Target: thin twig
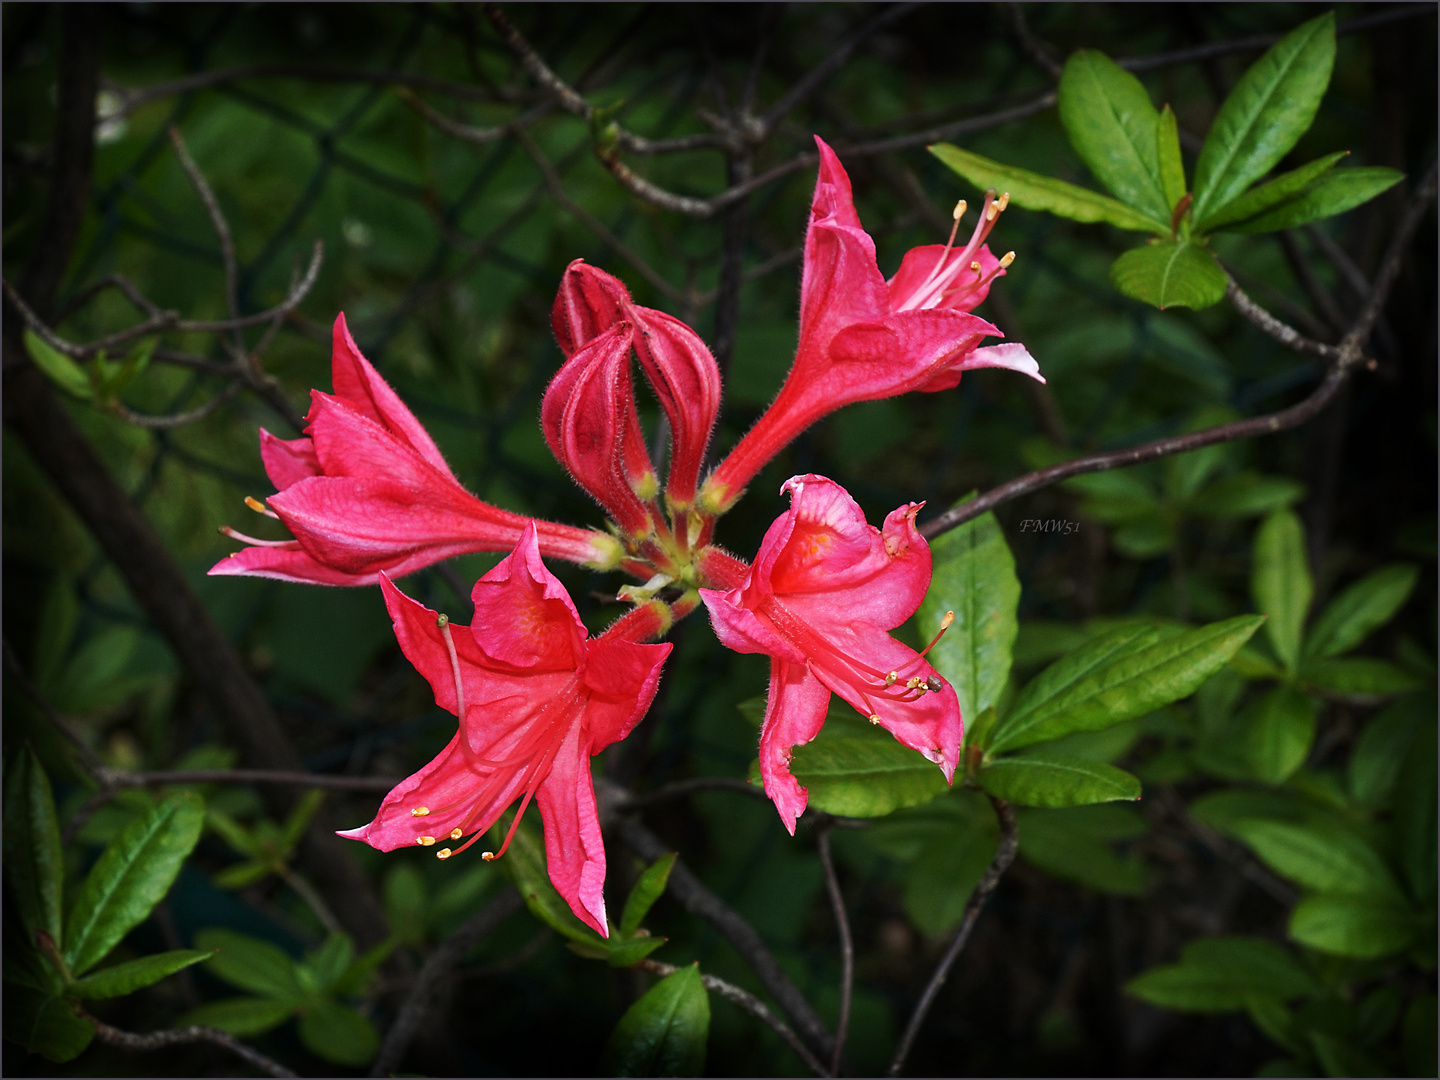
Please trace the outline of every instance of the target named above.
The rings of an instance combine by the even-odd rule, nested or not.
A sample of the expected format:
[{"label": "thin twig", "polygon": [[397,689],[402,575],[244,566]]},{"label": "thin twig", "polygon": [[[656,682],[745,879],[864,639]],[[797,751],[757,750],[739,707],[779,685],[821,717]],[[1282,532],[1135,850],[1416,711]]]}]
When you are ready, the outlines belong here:
[{"label": "thin twig", "polygon": [[1381,262],[1365,304],[1353,327],[1341,344],[1342,350],[1348,344],[1356,348],[1363,346],[1378,318],[1399,273],[1403,257],[1412,237],[1437,193],[1437,162],[1432,162],[1412,197]]},{"label": "thin twig", "polygon": [[842,967],[840,1004],[835,1036],[835,1047],[831,1060],[829,1076],[838,1076],[849,1024],[854,976],[854,948],[847,911],[837,875],[830,844],[830,822],[816,828],[817,845],[840,940]]},{"label": "thin twig", "polygon": [[1058,81],[1063,70],[1063,66],[1055,57],[1051,49],[1033,33],[1029,27],[1020,3],[1008,2],[1005,7],[1012,30],[1023,52],[1054,81]]},{"label": "thin twig", "polygon": [[1333,362],[1341,359],[1341,352],[1338,347],[1316,341],[1307,337],[1275,316],[1253,301],[1227,272],[1227,297],[1237,312],[1267,335],[1294,351],[1309,353]]},{"label": "thin twig", "polygon": [[152,415],[136,413],[117,400],[107,406],[108,410],[127,422],[151,430],[169,430],[195,423],[208,417],[242,388],[243,382],[235,378],[220,392],[196,408],[178,414],[168,415]]},{"label": "thin twig", "polygon": [[278,876],[297,893],[316,916],[328,934],[335,935],[343,932],[342,927],[322,898],[312,885],[289,867],[282,864],[277,869]]},{"label": "thin twig", "polygon": [[[178,128],[172,124],[167,131],[182,166],[205,206],[218,237],[225,280],[225,291],[228,317],[232,320],[240,318],[239,297],[239,271],[233,236],[215,193],[191,156]],[[232,351],[237,358],[244,353],[244,343],[239,328],[230,331]]]},{"label": "thin twig", "polygon": [[368,792],[388,792],[400,781],[396,778],[344,776],[317,773],[251,769],[171,770],[136,772],[101,767],[98,775],[105,786],[117,788],[160,786],[174,784],[219,783],[247,784],[255,783]]},{"label": "thin twig", "polygon": [[193,1026],[159,1031],[144,1035],[123,1031],[90,1017],[95,1026],[95,1038],[102,1043],[131,1051],[152,1051],[171,1046],[204,1043],[210,1043],[225,1049],[271,1077],[284,1078],[297,1077],[296,1073],[224,1032],[212,1027]]},{"label": "thin twig", "polygon": [[398,1067],[429,1005],[431,996],[443,978],[456,968],[471,949],[523,906],[523,900],[512,886],[507,885],[504,891],[473,915],[430,953],[414,980],[395,1021],[387,1033],[369,1074],[373,1077],[390,1075]]},{"label": "thin twig", "polygon": [[[760,1000],[741,988],[718,977],[702,973],[701,980],[707,989],[732,1002],[776,1032],[815,1075],[822,1077],[829,1075],[824,1066],[805,1045],[788,1025],[778,1017]],[[681,969],[673,965],[647,958],[636,964],[635,968],[660,977],[668,977]]]},{"label": "thin twig", "polygon": [[743,780],[725,777],[699,777],[667,784],[648,792],[628,796],[616,809],[625,813],[703,791],[727,791],[751,796],[765,801],[769,801],[762,788]]},{"label": "thin twig", "polygon": [[[667,888],[691,914],[700,916],[721,931],[748,965],[810,1046],[825,1057],[833,1052],[834,1038],[806,998],[793,983],[750,923],[701,882],[682,861],[677,860],[672,869]],[[616,826],[624,843],[643,859],[652,862],[673,850],[634,818],[622,817]]]},{"label": "thin twig", "polygon": [[966,944],[984,905],[997,886],[1001,877],[1014,860],[1018,849],[1018,828],[1013,809],[1006,801],[990,796],[1000,827],[1000,837],[995,855],[967,903],[959,926],[953,939],[931,977],[909,1021],[887,1072],[887,1076],[898,1076],[911,1049],[917,1034],[946,979],[950,969]]}]

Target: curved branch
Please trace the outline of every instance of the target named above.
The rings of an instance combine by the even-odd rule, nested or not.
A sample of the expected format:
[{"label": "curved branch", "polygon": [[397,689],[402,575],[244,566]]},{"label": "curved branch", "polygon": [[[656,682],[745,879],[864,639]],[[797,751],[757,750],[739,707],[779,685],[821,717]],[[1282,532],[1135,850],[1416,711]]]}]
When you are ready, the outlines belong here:
[{"label": "curved branch", "polygon": [[290,1078],[298,1076],[286,1067],[239,1041],[229,1034],[212,1027],[194,1026],[159,1031],[144,1035],[123,1031],[90,1017],[95,1026],[95,1037],[101,1043],[132,1051],[152,1051],[170,1046],[209,1043],[220,1046],[271,1077]]},{"label": "curved branch", "polygon": [[849,920],[830,847],[830,823],[816,829],[817,844],[827,889],[834,913],[841,947],[842,969],[840,1003],[836,1028],[835,1045],[830,1064],[829,1076],[839,1076],[850,1016],[854,977],[854,950]]},{"label": "curved branch", "polygon": [[983,907],[1004,873],[1013,862],[1018,850],[1018,828],[1013,810],[1007,801],[990,796],[1000,827],[1000,838],[995,855],[967,904],[955,936],[935,970],[912,1015],[886,1074],[891,1077],[898,1076],[913,1045],[916,1036],[947,977],[950,969],[966,944]]}]

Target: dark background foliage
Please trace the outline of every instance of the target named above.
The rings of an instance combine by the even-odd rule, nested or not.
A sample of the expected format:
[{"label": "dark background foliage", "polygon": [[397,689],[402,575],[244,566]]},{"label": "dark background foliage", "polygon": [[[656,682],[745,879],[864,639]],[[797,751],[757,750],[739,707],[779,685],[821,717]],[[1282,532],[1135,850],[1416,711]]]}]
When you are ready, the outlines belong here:
[{"label": "dark background foliage", "polygon": [[[473,146],[429,126],[392,86],[343,73],[404,71],[474,88],[470,98],[414,87],[442,115],[475,126],[503,123],[540,100],[473,5],[99,5],[102,114],[134,91],[196,73],[248,68],[210,86],[156,99],[101,127],[85,219],[51,316],[96,278],[121,272],[159,305],[197,319],[224,317],[224,286],[216,236],[165,135],[176,124],[215,190],[236,238],[244,312],[275,304],[316,238],[326,243],[322,274],[263,359],[293,406],[328,384],[329,322],[343,310],[361,347],[432,432],[460,479],[482,498],[523,512],[589,525],[602,517],[547,453],[536,423],[540,396],[559,359],[547,317],[561,269],[579,256],[622,277],[640,301],[692,321],[725,366],[726,396],[716,448],[730,447],[778,388],[794,349],[799,257],[813,171],[808,165],[759,187],[735,209],[698,221],[636,199],[594,158],[587,124],[553,109],[526,122],[571,203],[564,207],[515,137]],[[1220,417],[1271,411],[1303,396],[1318,371],[1222,307],[1159,313],[1121,298],[1105,280],[1105,266],[1131,242],[1119,233],[1011,208],[991,240],[1019,258],[982,312],[1030,349],[1051,381],[1044,389],[1000,371],[968,375],[958,390],[854,406],[817,425],[764,471],[718,537],[747,556],[782,505],[775,494],[785,477],[812,470],[845,482],[874,521],[911,498],[938,509],[1062,452],[1122,447]],[[1249,1075],[1274,1051],[1243,1017],[1181,1017],[1124,997],[1120,985],[1202,933],[1283,934],[1285,904],[1185,831],[1177,806],[1214,783],[1196,775],[1146,784],[1147,833],[1128,852],[1148,869],[1136,895],[1105,895],[1020,862],[1001,885],[909,1063],[914,1075]],[[894,151],[845,151],[1033,101],[1050,84],[1040,58],[1087,46],[1133,58],[1286,31],[1325,8],[1296,4],[1051,5],[1013,6],[932,4],[905,11],[874,32],[742,162],[709,149],[626,161],[665,189],[703,199],[807,151],[814,132],[840,147],[886,272],[911,245],[941,241],[954,199],[975,196],[924,151],[925,137]],[[404,776],[438,751],[452,730],[394,644],[378,593],[202,576],[229,549],[217,524],[274,537],[240,500],[268,494],[254,431],[296,435],[260,398],[242,393],[197,424],[149,432],[77,403],[70,412],[258,676],[310,770]],[[4,442],[4,635],[25,670],[52,663],[60,707],[113,766],[161,769],[233,740],[8,422]],[[1377,648],[1387,656],[1404,637],[1434,655],[1436,281],[1432,217],[1408,257],[1373,350],[1381,363],[1309,427],[1229,449],[1227,464],[1298,479],[1318,596],[1396,557],[1424,563],[1418,594]],[[705,112],[731,117],[748,97],[761,115],[880,8],[868,5],[544,5],[506,8],[549,65],[633,131],[655,138],[706,132]],[[1213,620],[1247,610],[1251,524],[1171,520],[1179,546],[1141,557],[1116,548],[1072,491],[1053,487],[999,510],[1023,582],[1019,665],[1033,671],[1065,625],[1135,613]],[[406,1066],[430,1075],[587,1075],[615,1020],[648,980],[575,957],[521,913],[483,944],[430,1011]],[[840,960],[811,835],[788,838],[767,805],[717,791],[664,805],[647,822],[755,925],[826,1017],[834,1011]],[[1417,177],[1435,156],[1436,47],[1433,11],[1340,4],[1339,57],[1318,120],[1285,167],[1337,149]],[[662,694],[636,736],[603,759],[609,774],[640,791],[688,776],[745,776],[756,734],[735,705],[764,692],[764,662],[722,651],[699,617],[679,626]],[[851,1057],[861,1074],[879,1070],[944,941],[916,929],[901,902],[905,866],[848,832],[836,842],[860,958]],[[47,235],[60,39],[56,5],[4,6],[4,273],[12,283]],[[188,944],[199,928],[227,925],[298,951],[315,929],[306,910],[274,882],[226,893],[208,879],[235,855],[207,837],[159,916],[131,938],[136,952]],[[387,975],[392,992],[425,951],[500,884],[491,866],[354,848],[407,944]],[[1329,341],[1357,303],[1309,233],[1229,238],[1218,252],[1260,303]],[[1198,136],[1258,47],[1157,65],[1140,75],[1156,102],[1173,105],[1182,130]],[[951,139],[995,159],[1090,184],[1050,109]],[[708,1072],[745,1075],[800,1069],[778,1039],[726,1005],[715,1005]],[[747,970],[721,937],[663,897],[650,923],[672,941],[659,955],[750,985]],[[201,969],[112,1006],[111,1023],[149,1031],[223,988]],[[1323,229],[1371,274],[1407,198],[1405,184]],[[201,405],[224,384],[203,372],[155,365],[125,395],[136,412],[175,413]],[[7,678],[5,745],[31,738],[57,780],[64,814],[86,799],[63,749]],[[143,1059],[96,1047],[63,1075],[215,1070],[209,1053],[189,1048]],[[57,322],[71,340],[90,340],[133,320],[113,291]],[[614,617],[613,580],[557,567],[593,627]],[[1342,760],[1363,716],[1343,707],[1327,714],[1312,764]],[[407,582],[411,594],[462,617],[465,600],[433,569]],[[303,1071],[328,1071],[283,1030],[256,1043]],[[328,812],[341,828],[369,820],[376,798],[336,795]],[[80,867],[106,833],[102,811],[68,852]],[[618,844],[610,857],[616,906],[635,873]],[[7,1041],[6,1073],[54,1071]],[[450,564],[466,588],[495,558],[469,555]],[[1076,533],[1021,532],[1024,519],[1080,521]],[[213,334],[168,339],[218,359]],[[728,303],[725,252],[746,278]],[[1141,771],[1158,744],[1147,735],[1129,753]],[[235,814],[259,813],[255,798],[231,792]]]}]

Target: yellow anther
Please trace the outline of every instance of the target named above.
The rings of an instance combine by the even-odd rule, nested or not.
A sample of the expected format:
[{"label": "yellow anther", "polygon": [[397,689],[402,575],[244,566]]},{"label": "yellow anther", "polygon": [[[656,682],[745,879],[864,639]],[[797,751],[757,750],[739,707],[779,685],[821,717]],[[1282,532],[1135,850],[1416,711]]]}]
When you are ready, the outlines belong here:
[{"label": "yellow anther", "polygon": [[451,857],[452,853],[451,848],[443,848],[437,852],[437,858],[443,861]]},{"label": "yellow anther", "polygon": [[907,689],[915,689],[920,688],[924,681],[922,677],[918,676],[913,676],[907,681],[906,685]]},{"label": "yellow anther", "polygon": [[244,501],[247,506],[255,512],[263,514],[267,512],[267,509],[261,501],[250,496],[246,496]]},{"label": "yellow anther", "polygon": [[880,724],[881,720],[880,716],[876,714],[869,715],[869,721],[874,725]]},{"label": "yellow anther", "polygon": [[949,610],[942,619],[940,630],[942,632],[948,629],[953,623],[955,619],[955,611]]},{"label": "yellow anther", "polygon": [[460,839],[463,835],[463,830],[459,827],[457,827],[451,831],[449,839],[454,840]]},{"label": "yellow anther", "polygon": [[895,682],[899,679],[899,671],[892,671],[885,676],[885,683],[886,687],[893,686]]},{"label": "yellow anther", "polygon": [[418,836],[416,841],[419,846],[433,846],[435,842],[435,837],[428,835]]},{"label": "yellow anther", "polygon": [[1008,206],[1010,198],[1010,193],[1004,191],[995,203],[997,214],[1004,211]]},{"label": "yellow anther", "polygon": [[428,807],[423,806],[419,806],[411,809],[412,816],[419,817],[423,817],[429,815],[431,811]]},{"label": "yellow anther", "polygon": [[977,260],[971,262],[970,269],[978,275],[982,272],[982,264]]},{"label": "yellow anther", "polygon": [[494,853],[490,851],[486,851],[481,854],[481,859],[487,862],[494,861],[496,857]]},{"label": "yellow anther", "polygon": [[1000,268],[1007,268],[1015,261],[1016,255],[1015,251],[1010,251],[999,260],[999,264]]},{"label": "yellow anther", "polygon": [[967,208],[967,203],[963,198],[956,203],[952,213],[952,217],[954,221],[958,222],[961,218]]},{"label": "yellow anther", "polygon": [[991,203],[987,209],[985,217],[987,222],[994,222],[1000,211],[998,200]]}]

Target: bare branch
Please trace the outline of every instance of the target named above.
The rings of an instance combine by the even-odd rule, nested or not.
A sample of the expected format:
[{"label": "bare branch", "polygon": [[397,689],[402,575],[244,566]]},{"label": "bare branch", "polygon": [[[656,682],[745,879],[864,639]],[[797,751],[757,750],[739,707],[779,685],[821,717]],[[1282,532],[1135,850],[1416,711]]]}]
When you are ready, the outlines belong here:
[{"label": "bare branch", "polygon": [[90,1017],[95,1026],[95,1037],[101,1043],[127,1050],[139,1052],[156,1050],[171,1046],[210,1043],[225,1049],[271,1077],[289,1078],[298,1076],[286,1067],[239,1041],[229,1034],[212,1027],[193,1026],[159,1031],[144,1035],[123,1031]]},{"label": "bare branch", "polygon": [[700,777],[666,784],[652,791],[628,797],[616,808],[623,812],[639,809],[704,791],[728,791],[769,801],[763,789],[744,780],[724,777]]},{"label": "bare branch", "polygon": [[161,416],[136,413],[119,401],[110,404],[107,409],[127,422],[151,430],[170,430],[191,424],[207,418],[241,389],[243,383],[238,379],[233,381],[219,393],[198,407],[179,414]]},{"label": "bare branch", "polygon": [[229,784],[266,784],[370,792],[388,792],[400,781],[396,778],[347,776],[297,771],[246,769],[131,771],[101,768],[97,774],[106,787],[121,788],[206,783]]},{"label": "bare branch", "polygon": [[835,1046],[831,1060],[829,1076],[838,1076],[849,1024],[854,975],[854,950],[849,921],[830,846],[830,822],[816,828],[817,845],[840,941],[842,965],[840,1004],[835,1037]]},{"label": "bare branch", "polygon": [[1341,348],[1359,349],[1368,338],[1398,276],[1405,251],[1437,191],[1437,162],[1432,162],[1413,195],[1400,224],[1387,248],[1361,314],[1342,343]]},{"label": "bare branch", "polygon": [[[718,977],[702,973],[701,980],[707,989],[732,1002],[776,1032],[815,1075],[823,1077],[829,1075],[825,1068],[793,1031],[761,1001],[743,989]],[[681,968],[645,957],[634,967],[638,969],[665,978],[677,972]]]},{"label": "bare branch", "polygon": [[1049,46],[1038,38],[1029,27],[1020,3],[1008,2],[1005,7],[1009,22],[1022,51],[1054,81],[1058,81],[1064,67],[1055,57]]},{"label": "bare branch", "polygon": [[995,889],[1001,877],[1015,859],[1018,848],[1018,828],[1013,810],[1007,802],[992,796],[990,800],[1000,825],[1000,837],[995,855],[967,903],[955,936],[931,977],[911,1017],[887,1072],[887,1076],[898,1076],[911,1049],[917,1034],[946,979],[951,968],[966,944],[982,908]]},{"label": "bare branch", "polygon": [[7,639],[0,639],[6,665],[10,670],[11,676],[24,693],[31,698],[50,722],[76,750],[84,769],[93,776],[99,777],[104,767],[98,756],[79,736],[24,671],[13,648]]},{"label": "bare branch", "polygon": [[[206,208],[218,237],[226,285],[227,310],[230,320],[238,319],[240,315],[238,292],[239,274],[233,236],[213,190],[191,156],[178,128],[172,125],[167,131],[182,166],[187,174]],[[244,347],[238,328],[231,332],[232,346],[238,356]]]},{"label": "bare branch", "polygon": [[369,1074],[373,1077],[387,1076],[395,1071],[404,1055],[439,983],[461,962],[469,951],[523,906],[523,901],[513,887],[507,885],[502,893],[473,915],[430,953],[414,980],[395,1020],[387,1033]]},{"label": "bare branch", "polygon": [[1227,297],[1237,312],[1267,335],[1294,351],[1309,353],[1334,362],[1341,360],[1341,352],[1338,347],[1314,341],[1276,317],[1254,302],[1227,272]]}]

